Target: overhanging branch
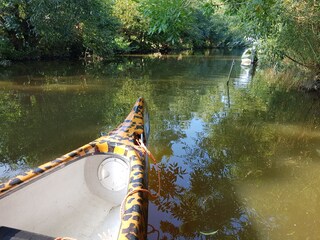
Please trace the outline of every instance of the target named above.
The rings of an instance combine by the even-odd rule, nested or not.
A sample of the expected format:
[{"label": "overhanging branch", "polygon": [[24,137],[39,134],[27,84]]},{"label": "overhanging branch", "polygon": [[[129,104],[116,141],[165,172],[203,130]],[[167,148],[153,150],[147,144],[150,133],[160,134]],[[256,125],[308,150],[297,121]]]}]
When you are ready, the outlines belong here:
[{"label": "overhanging branch", "polygon": [[313,65],[305,64],[295,59],[284,53],[283,54],[284,56],[294,62],[298,64],[307,68],[312,68],[315,66]]}]

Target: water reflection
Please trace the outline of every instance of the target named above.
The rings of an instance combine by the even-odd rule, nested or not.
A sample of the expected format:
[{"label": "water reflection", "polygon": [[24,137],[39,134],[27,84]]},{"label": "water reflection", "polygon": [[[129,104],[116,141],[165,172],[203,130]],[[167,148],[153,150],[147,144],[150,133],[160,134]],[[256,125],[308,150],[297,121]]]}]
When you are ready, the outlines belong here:
[{"label": "water reflection", "polygon": [[[233,92],[233,105],[227,113],[214,115],[217,119],[209,124],[206,134],[200,135],[195,139],[196,144],[190,144],[190,137],[185,147],[184,164],[188,161],[190,185],[181,195],[174,194],[176,198],[172,200],[176,203],[169,212],[177,219],[182,221],[176,226],[170,226],[170,232],[166,226],[161,228],[164,232],[168,231],[168,239],[180,237],[189,238],[198,238],[210,235],[216,239],[227,239],[231,236],[235,239],[283,239],[288,236],[298,239],[305,235],[306,228],[301,228],[295,231],[288,232],[287,218],[297,222],[305,221],[292,216],[282,216],[278,208],[288,209],[287,203],[289,198],[292,206],[289,212],[294,212],[294,207],[304,203],[305,198],[300,199],[299,195],[305,191],[296,191],[295,183],[281,185],[283,181],[289,182],[298,179],[299,185],[310,184],[314,187],[317,183],[317,178],[300,178],[301,173],[308,177],[309,165],[319,160],[318,149],[320,143],[319,134],[319,102],[314,100],[300,102],[300,96],[293,93],[268,95],[264,93],[256,97],[256,89],[263,90],[253,84],[251,88],[244,91]],[[311,200],[311,206],[302,209],[309,215],[310,208],[317,209],[315,202]],[[293,106],[290,110],[281,108],[286,98],[285,106]],[[271,198],[279,191],[285,192],[276,198]],[[266,205],[268,214],[261,213]],[[216,108],[220,110],[220,102],[216,102]],[[259,187],[261,183],[269,188]],[[319,191],[310,187],[310,191]],[[315,233],[307,236],[319,236]],[[270,101],[276,105],[269,105]],[[191,127],[190,131],[197,131]],[[307,224],[313,225],[311,221]],[[281,196],[286,193],[286,197]],[[266,197],[269,193],[270,198]]]},{"label": "water reflection", "polygon": [[[211,52],[197,54],[186,53],[168,56],[152,57],[133,56],[121,58],[113,62],[85,66],[79,63],[35,63],[13,66],[0,73],[0,163],[0,178],[6,178],[28,166],[34,166],[52,159],[96,138],[100,131],[107,132],[121,122],[137,97],[144,96],[148,103],[151,121],[150,149],[160,162],[162,181],[162,196],[154,202],[150,202],[149,221],[155,231],[149,235],[151,239],[183,239],[300,239],[304,236],[313,239],[319,235],[316,216],[320,213],[317,201],[320,149],[320,125],[319,100],[296,93],[268,87],[266,83],[250,76],[250,72],[240,68],[240,54]],[[150,171],[150,189],[157,190],[157,176],[152,165]],[[226,89],[226,83],[233,58],[237,61],[229,86],[229,98]]]},{"label": "water reflection", "polygon": [[241,71],[239,77],[235,78],[234,83],[234,85],[238,88],[247,88],[249,83],[251,82],[255,69],[254,68],[252,65],[248,66],[242,66],[241,64]]}]

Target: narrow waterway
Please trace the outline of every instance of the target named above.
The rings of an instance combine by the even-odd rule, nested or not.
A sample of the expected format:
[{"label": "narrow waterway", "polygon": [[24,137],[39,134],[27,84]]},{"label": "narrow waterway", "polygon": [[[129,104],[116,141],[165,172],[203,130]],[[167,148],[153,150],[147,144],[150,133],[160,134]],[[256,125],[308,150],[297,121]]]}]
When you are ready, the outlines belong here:
[{"label": "narrow waterway", "polygon": [[[148,104],[151,121],[151,133],[149,147],[160,163],[162,192],[161,197],[149,205],[149,223],[154,229],[147,239],[318,239],[320,235],[320,199],[320,100],[305,94],[268,87],[267,83],[256,77],[251,78],[251,70],[240,66],[240,52],[203,51],[198,53],[184,52],[180,54],[164,56],[134,56],[122,57],[110,63],[85,64],[80,62],[38,62],[22,63],[0,69],[0,181],[4,181],[19,173],[60,156],[98,137],[100,133],[107,132],[117,126],[125,117],[138,97],[143,96]],[[154,167],[150,165],[149,187],[156,191],[158,182]],[[228,89],[226,83],[233,58],[235,62]]]}]

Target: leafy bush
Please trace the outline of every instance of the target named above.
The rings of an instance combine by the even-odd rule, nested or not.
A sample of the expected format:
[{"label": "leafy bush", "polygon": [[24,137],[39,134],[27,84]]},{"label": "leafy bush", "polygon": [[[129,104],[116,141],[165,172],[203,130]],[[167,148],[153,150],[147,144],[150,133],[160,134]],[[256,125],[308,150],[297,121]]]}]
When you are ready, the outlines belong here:
[{"label": "leafy bush", "polygon": [[266,57],[273,62],[278,62],[284,59],[289,59],[295,63],[316,73],[319,73],[320,65],[320,4],[313,0],[303,0],[297,1],[293,0],[283,1],[276,1],[272,0],[264,1],[259,1],[253,0],[247,1],[223,0],[229,4],[229,11],[239,16],[242,20],[242,26],[248,35],[260,40]]},{"label": "leafy bush", "polygon": [[0,16],[0,32],[3,36],[1,46],[6,45],[8,49],[0,48],[0,54],[12,59],[19,58],[54,57],[79,57],[86,50],[101,56],[107,56],[111,54],[113,49],[113,39],[116,32],[117,24],[116,19],[111,16],[111,7],[107,2],[98,0],[93,0],[89,2],[84,0],[72,0],[68,1],[60,0],[53,1],[47,0],[26,1],[22,0],[3,0],[0,4],[1,9]]}]

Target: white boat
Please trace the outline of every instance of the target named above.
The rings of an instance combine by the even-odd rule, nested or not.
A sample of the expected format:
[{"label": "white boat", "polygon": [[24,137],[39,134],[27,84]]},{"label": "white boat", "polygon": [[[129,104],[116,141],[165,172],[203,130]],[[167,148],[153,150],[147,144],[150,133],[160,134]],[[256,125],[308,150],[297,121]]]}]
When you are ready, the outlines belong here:
[{"label": "white boat", "polygon": [[147,220],[148,200],[147,193],[140,191],[147,188],[147,179],[148,159],[142,147],[138,144],[138,140],[146,144],[149,132],[148,114],[143,99],[139,98],[125,121],[107,135],[99,138],[73,151],[14,178],[5,183],[0,184],[0,240],[19,239],[30,239],[37,240],[70,238],[80,240],[135,239],[146,239],[147,229]]},{"label": "white boat", "polygon": [[256,52],[254,48],[249,48],[245,50],[241,57],[241,65],[244,66],[249,66],[255,63],[256,59]]}]

